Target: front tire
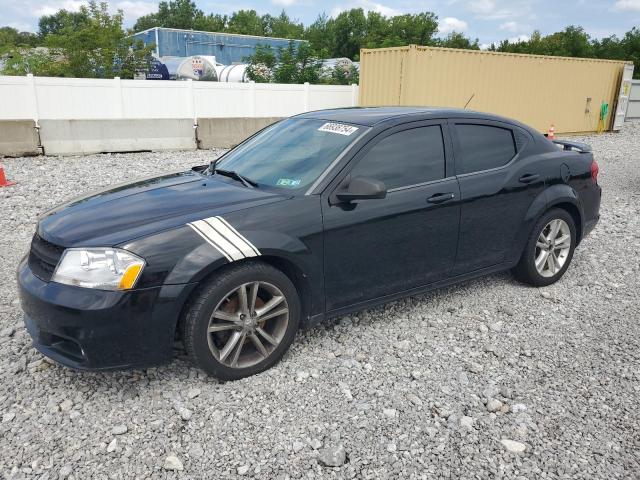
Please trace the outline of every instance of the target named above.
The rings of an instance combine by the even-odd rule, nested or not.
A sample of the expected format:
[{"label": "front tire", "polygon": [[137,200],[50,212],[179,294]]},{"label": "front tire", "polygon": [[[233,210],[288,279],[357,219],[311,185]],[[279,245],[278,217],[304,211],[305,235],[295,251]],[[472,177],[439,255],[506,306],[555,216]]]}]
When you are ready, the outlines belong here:
[{"label": "front tire", "polygon": [[183,339],[186,351],[193,362],[207,372],[221,380],[235,380],[256,374],[269,368],[280,360],[293,341],[300,321],[300,303],[296,288],[284,273],[268,265],[256,261],[233,266],[213,277],[199,288],[193,300],[188,307],[184,322]]},{"label": "front tire", "polygon": [[574,253],[576,242],[576,228],[572,216],[565,210],[556,208],[549,211],[540,218],[534,227],[525,247],[520,261],[513,271],[514,276],[520,281],[538,287],[546,286],[555,283],[563,276],[570,264]]}]

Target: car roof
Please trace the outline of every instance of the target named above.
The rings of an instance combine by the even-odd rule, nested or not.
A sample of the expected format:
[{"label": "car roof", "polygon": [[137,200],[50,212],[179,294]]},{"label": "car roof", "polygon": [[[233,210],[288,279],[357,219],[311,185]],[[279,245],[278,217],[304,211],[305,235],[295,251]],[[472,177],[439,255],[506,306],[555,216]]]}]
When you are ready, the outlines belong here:
[{"label": "car roof", "polygon": [[296,118],[305,118],[356,124],[366,126],[370,126],[396,119],[401,120],[405,117],[411,117],[406,119],[417,120],[434,118],[472,118],[501,121],[519,125],[519,122],[502,117],[493,114],[453,108],[425,107],[408,107],[393,106],[389,107],[356,107],[321,110],[304,113],[296,116]]}]

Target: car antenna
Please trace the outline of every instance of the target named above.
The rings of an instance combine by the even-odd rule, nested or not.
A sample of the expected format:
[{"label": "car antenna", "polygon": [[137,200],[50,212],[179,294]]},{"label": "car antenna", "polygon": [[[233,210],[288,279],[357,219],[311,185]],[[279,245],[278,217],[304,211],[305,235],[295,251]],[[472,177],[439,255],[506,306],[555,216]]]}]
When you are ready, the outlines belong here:
[{"label": "car antenna", "polygon": [[464,107],[465,111],[467,107],[471,101],[474,97],[475,96],[475,92],[474,92],[466,103]]}]

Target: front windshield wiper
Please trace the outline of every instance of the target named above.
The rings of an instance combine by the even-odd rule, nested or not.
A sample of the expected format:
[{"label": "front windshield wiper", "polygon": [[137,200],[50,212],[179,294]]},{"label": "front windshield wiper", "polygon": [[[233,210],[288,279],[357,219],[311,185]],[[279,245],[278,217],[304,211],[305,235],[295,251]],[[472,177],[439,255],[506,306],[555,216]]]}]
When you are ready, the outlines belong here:
[{"label": "front windshield wiper", "polygon": [[248,188],[253,188],[259,186],[256,182],[252,180],[247,178],[235,171],[231,170],[218,169],[214,167],[211,174],[219,174],[235,179],[239,181]]}]

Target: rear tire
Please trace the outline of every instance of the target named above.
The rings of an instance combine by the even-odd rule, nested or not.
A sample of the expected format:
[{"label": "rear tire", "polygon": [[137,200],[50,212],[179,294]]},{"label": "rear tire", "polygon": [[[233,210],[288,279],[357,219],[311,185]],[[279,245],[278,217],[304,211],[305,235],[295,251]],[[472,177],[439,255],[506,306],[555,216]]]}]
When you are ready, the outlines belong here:
[{"label": "rear tire", "polygon": [[183,342],[190,359],[205,371],[221,380],[235,380],[253,375],[271,367],[281,359],[293,341],[300,321],[300,303],[296,288],[285,274],[271,266],[258,262],[247,262],[229,268],[211,278],[199,288],[189,305],[184,319]]},{"label": "rear tire", "polygon": [[555,208],[545,213],[538,221],[534,227],[526,244],[521,258],[518,264],[512,271],[516,279],[524,283],[539,287],[546,286],[554,283],[562,277],[570,264],[574,253],[576,242],[576,228],[573,218],[566,210]]}]

